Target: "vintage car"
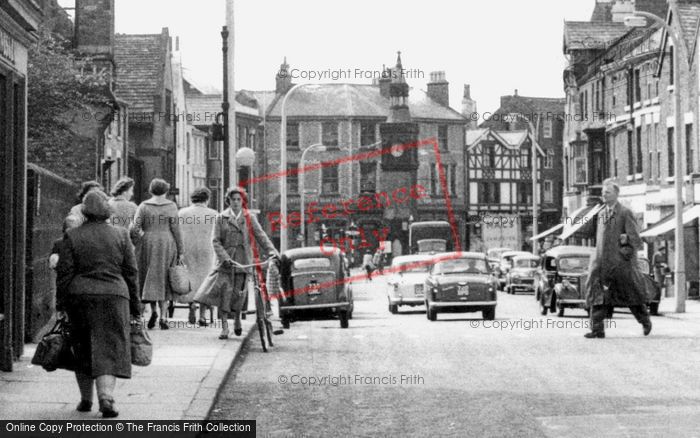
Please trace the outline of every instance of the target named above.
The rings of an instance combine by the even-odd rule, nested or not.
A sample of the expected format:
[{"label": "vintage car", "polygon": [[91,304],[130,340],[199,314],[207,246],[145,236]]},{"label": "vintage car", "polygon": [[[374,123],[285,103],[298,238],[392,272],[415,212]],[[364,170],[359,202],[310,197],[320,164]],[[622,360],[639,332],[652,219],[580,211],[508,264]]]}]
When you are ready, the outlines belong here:
[{"label": "vintage car", "polygon": [[387,294],[389,311],[393,314],[398,313],[398,307],[407,305],[412,307],[423,304],[425,299],[424,290],[425,282],[430,266],[430,262],[435,257],[427,255],[410,255],[396,257],[393,261],[390,269],[392,273],[387,281],[388,287]]},{"label": "vintage car", "polygon": [[510,269],[512,265],[512,260],[514,256],[521,255],[529,255],[532,253],[521,251],[509,250],[501,253],[499,265],[496,270],[495,274],[498,279],[498,289],[502,290],[505,285],[506,281],[506,276]]},{"label": "vintage car", "polygon": [[500,256],[501,258],[502,253],[509,251],[513,251],[512,248],[508,248],[503,247],[499,248],[492,248],[487,250],[486,254],[489,259],[494,258],[500,261]]},{"label": "vintage car", "polygon": [[283,297],[279,302],[279,314],[283,327],[288,328],[291,322],[304,318],[313,317],[320,315],[337,315],[341,328],[348,328],[354,307],[352,288],[345,280],[347,271],[342,251],[337,248],[327,247],[305,247],[285,251],[280,257],[280,279]]},{"label": "vintage car", "polygon": [[535,282],[538,276],[540,261],[540,257],[531,254],[525,255],[515,255],[512,260],[512,266],[506,277],[506,281],[504,289],[507,294],[514,294],[520,291],[535,292]]},{"label": "vintage car", "polygon": [[425,301],[427,318],[431,321],[436,321],[438,313],[476,312],[481,311],[484,319],[489,320],[494,320],[497,301],[496,282],[488,265],[486,256],[482,253],[464,252],[439,254],[432,265],[425,283]]},{"label": "vintage car", "polygon": [[542,258],[542,269],[537,288],[536,295],[539,301],[541,314],[545,315],[549,312],[557,312],[558,317],[564,316],[565,308],[577,308],[586,309],[586,286],[589,274],[588,270],[591,257],[595,254],[595,247],[569,246],[558,246],[545,252]]},{"label": "vintage car", "polygon": [[437,253],[443,253],[447,251],[447,242],[443,239],[425,239],[417,241],[418,250],[417,254],[429,254],[433,255]]},{"label": "vintage car", "polygon": [[500,265],[500,260],[499,258],[491,257],[487,257],[487,260],[490,267],[493,272],[496,272],[497,267]]}]

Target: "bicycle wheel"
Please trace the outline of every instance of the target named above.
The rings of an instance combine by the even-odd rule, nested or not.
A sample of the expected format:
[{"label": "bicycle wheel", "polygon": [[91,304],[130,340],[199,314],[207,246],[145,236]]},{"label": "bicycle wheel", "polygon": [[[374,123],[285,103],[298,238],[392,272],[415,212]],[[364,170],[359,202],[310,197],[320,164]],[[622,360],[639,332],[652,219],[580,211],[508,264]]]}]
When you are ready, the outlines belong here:
[{"label": "bicycle wheel", "polygon": [[263,351],[263,352],[267,352],[266,337],[267,326],[266,322],[264,305],[262,301],[260,290],[258,287],[254,287],[255,298],[256,302],[256,323]]}]

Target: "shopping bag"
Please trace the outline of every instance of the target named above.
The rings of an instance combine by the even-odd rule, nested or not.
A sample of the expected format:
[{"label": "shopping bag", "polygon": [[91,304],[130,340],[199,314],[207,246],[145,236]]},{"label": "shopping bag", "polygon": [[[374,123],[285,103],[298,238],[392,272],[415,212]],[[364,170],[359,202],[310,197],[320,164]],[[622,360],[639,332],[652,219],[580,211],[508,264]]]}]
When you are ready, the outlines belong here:
[{"label": "shopping bag", "polygon": [[149,334],[144,329],[142,321],[131,322],[130,340],[131,338],[131,361],[132,365],[141,366],[147,366],[151,364],[153,353],[153,346]]},{"label": "shopping bag", "polygon": [[70,340],[70,330],[69,325],[65,318],[60,318],[55,324],[51,330],[45,335],[38,344],[34,355],[31,361],[32,364],[42,366],[45,370],[50,372],[60,368],[68,370],[75,370],[76,360],[75,355]]},{"label": "shopping bag", "polygon": [[191,291],[189,274],[186,266],[182,263],[178,261],[178,264],[170,267],[168,272],[171,289],[174,294],[181,295],[187,294]]}]

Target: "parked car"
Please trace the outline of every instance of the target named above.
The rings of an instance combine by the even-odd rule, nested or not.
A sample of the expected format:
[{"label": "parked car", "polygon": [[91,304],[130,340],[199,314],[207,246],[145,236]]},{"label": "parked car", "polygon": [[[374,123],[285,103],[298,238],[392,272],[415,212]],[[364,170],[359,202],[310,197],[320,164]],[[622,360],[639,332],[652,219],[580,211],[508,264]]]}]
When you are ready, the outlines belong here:
[{"label": "parked car", "polygon": [[501,254],[507,251],[514,251],[510,248],[500,247],[502,248],[493,248],[486,250],[486,254],[489,259],[494,258],[500,261]]},{"label": "parked car", "polygon": [[482,312],[483,319],[494,320],[497,301],[496,282],[488,265],[487,259],[484,253],[462,252],[441,254],[436,262],[431,268],[425,284],[425,301],[427,318],[431,321],[436,321],[438,313],[447,312]]},{"label": "parked car", "polygon": [[523,255],[515,255],[512,260],[512,267],[506,276],[505,292],[509,294],[516,294],[518,291],[535,292],[535,282],[538,276],[540,264],[540,257],[531,254]]},{"label": "parked car", "polygon": [[499,281],[498,284],[498,289],[503,291],[506,281],[506,276],[510,269],[512,265],[512,260],[514,256],[521,255],[531,255],[531,253],[526,252],[522,251],[518,251],[510,250],[502,253],[500,257],[499,265],[496,271],[496,275]]},{"label": "parked car", "polygon": [[487,257],[487,259],[490,269],[491,267],[492,272],[496,272],[496,270],[500,263],[500,259],[499,258],[491,257]]},{"label": "parked car", "polygon": [[423,305],[425,298],[424,289],[430,266],[430,261],[435,257],[427,255],[409,255],[396,257],[393,261],[390,269],[393,273],[389,277],[387,281],[388,287],[387,291],[388,303],[388,309],[393,314],[398,313],[399,306],[412,306]]},{"label": "parked car", "polygon": [[347,269],[342,251],[336,248],[326,247],[305,247],[286,251],[281,255],[280,272],[281,286],[283,290],[283,297],[279,305],[279,315],[284,328],[289,328],[291,322],[310,316],[327,315],[334,315],[338,317],[341,328],[347,328],[354,309],[353,295],[351,286],[345,281]]},{"label": "parked car", "polygon": [[549,312],[557,312],[558,317],[564,316],[565,308],[578,308],[585,309],[587,293],[586,286],[589,274],[588,270],[591,257],[595,254],[595,248],[578,246],[558,246],[545,252],[542,258],[542,272],[539,277],[537,295],[539,301],[541,314],[545,315]]}]

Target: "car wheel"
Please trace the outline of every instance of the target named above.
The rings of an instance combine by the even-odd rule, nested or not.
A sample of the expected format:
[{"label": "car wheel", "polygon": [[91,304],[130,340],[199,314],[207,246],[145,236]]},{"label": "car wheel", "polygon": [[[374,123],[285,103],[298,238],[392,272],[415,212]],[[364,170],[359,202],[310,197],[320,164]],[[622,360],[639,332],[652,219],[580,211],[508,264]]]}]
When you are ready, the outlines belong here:
[{"label": "car wheel", "polygon": [[281,321],[284,329],[289,329],[290,327],[290,323],[289,319],[285,318]]},{"label": "car wheel", "polygon": [[393,304],[395,305],[390,304],[389,307],[389,309],[390,313],[395,314],[399,313],[398,312],[398,305]]},{"label": "car wheel", "polygon": [[544,297],[541,297],[543,298],[539,300],[540,307],[540,311],[541,315],[546,316],[549,310],[549,307],[544,304]]},{"label": "car wheel", "polygon": [[490,307],[490,308],[482,310],[482,316],[484,320],[494,320],[495,318],[495,307]]},{"label": "car wheel", "polygon": [[349,327],[348,319],[348,315],[347,311],[344,310],[339,312],[340,326],[341,328],[346,329]]},{"label": "car wheel", "polygon": [[558,309],[557,316],[559,317],[563,317],[565,312],[565,308],[563,306],[559,306]]},{"label": "car wheel", "polygon": [[658,302],[654,302],[649,304],[649,310],[651,315],[658,316],[659,314],[658,312],[659,304]]},{"label": "car wheel", "polygon": [[437,314],[436,310],[429,307],[428,306],[427,313],[428,320],[432,321],[436,321],[437,319]]}]

